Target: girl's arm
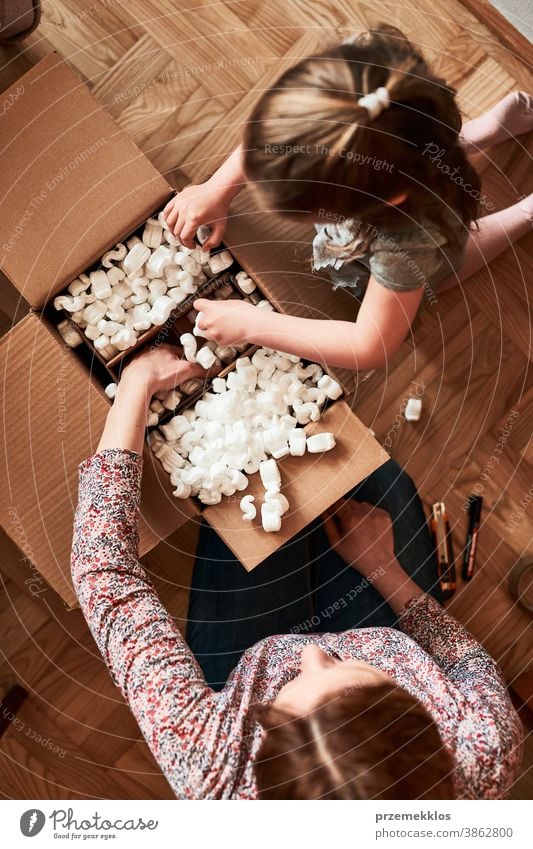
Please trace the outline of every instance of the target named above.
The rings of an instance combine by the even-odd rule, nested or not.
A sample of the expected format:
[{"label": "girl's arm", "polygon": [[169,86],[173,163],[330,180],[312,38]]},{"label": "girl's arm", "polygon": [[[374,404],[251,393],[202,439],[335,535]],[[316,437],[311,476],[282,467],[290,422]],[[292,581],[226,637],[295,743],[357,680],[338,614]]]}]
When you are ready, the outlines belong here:
[{"label": "girl's arm", "polygon": [[153,392],[170,388],[186,379],[205,374],[202,369],[180,360],[172,346],[162,346],[138,357],[125,369],[96,454],[82,463],[79,470],[79,501],[75,516],[71,564],[73,583],[81,608],[113,680],[126,699],[152,752],[179,798],[217,797],[226,795],[232,778],[220,768],[225,742],[218,737],[227,733],[224,722],[216,712],[216,697],[207,685],[201,670],[138,560],[138,520],[143,442],[147,405]]},{"label": "girl's arm", "polygon": [[208,337],[223,345],[244,342],[252,343],[298,355],[303,358],[335,367],[362,370],[381,367],[388,362],[406,338],[423,297],[424,287],[403,293],[387,289],[371,277],[356,322],[307,319],[279,314],[235,301],[214,301],[199,298],[193,306],[204,313],[199,326],[207,332]]},{"label": "girl's arm", "polygon": [[236,196],[244,187],[247,181],[244,173],[243,160],[243,149],[241,144],[235,150],[214,173],[210,179],[212,185],[217,186],[231,194],[232,197]]}]

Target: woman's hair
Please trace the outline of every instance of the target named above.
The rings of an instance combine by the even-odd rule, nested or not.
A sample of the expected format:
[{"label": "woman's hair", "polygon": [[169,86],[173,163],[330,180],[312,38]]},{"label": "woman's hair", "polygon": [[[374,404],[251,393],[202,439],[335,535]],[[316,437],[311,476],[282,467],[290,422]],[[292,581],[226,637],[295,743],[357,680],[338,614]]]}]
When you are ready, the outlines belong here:
[{"label": "woman's hair", "polygon": [[254,705],[253,714],[266,731],[255,762],[255,772],[260,799],[455,799],[453,780],[454,763],[451,756],[444,746],[434,721],[421,703],[401,688],[391,683],[385,683],[377,686],[354,688],[353,692],[331,699],[310,713],[296,718],[272,705]]},{"label": "woman's hair", "polygon": [[[448,206],[467,227],[477,218],[480,178],[468,161],[458,138],[462,123],[453,88],[431,72],[425,60],[398,29],[381,23],[374,31],[363,33],[353,43],[338,45],[321,54],[308,57],[282,75],[275,85],[263,94],[252,113],[244,134],[244,169],[266,208],[291,217],[307,212],[323,223],[354,217],[378,228],[381,224],[412,225],[410,219],[422,210],[442,229],[452,243],[458,237],[444,215]],[[372,120],[369,111],[357,102],[363,95],[374,92],[378,87],[386,87],[391,104]],[[400,205],[403,213],[386,202],[407,191],[409,197]]]}]

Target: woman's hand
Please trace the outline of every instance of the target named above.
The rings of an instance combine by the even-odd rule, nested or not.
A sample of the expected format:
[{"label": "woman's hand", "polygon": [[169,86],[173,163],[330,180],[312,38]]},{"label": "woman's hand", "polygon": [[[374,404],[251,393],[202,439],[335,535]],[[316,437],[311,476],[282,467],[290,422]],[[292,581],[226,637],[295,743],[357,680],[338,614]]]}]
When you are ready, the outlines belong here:
[{"label": "woman's hand", "polygon": [[145,433],[147,412],[151,397],[157,392],[169,391],[190,378],[203,377],[209,374],[197,364],[192,364],[180,357],[180,349],[166,343],[156,348],[146,350],[134,358],[123,370],[114,401],[110,409],[97,451],[113,448],[133,451],[142,455]]},{"label": "woman's hand", "polygon": [[339,501],[326,511],[325,530],[331,545],[345,561],[363,575],[366,576],[380,567],[385,567],[395,560],[392,524],[389,514],[385,511],[370,504],[357,502],[350,498]]},{"label": "woman's hand", "polygon": [[130,363],[124,368],[120,384],[131,383],[145,389],[148,399],[157,392],[169,391],[190,378],[205,377],[208,373],[199,365],[190,363],[182,358],[181,349],[168,344],[164,344],[155,348],[146,350],[132,359]]},{"label": "woman's hand", "polygon": [[251,304],[246,303],[236,300],[219,301],[199,298],[194,303],[194,309],[202,312],[202,316],[198,323],[199,328],[206,333],[208,339],[213,340],[223,346],[244,343],[253,341],[260,329],[261,311]]},{"label": "woman's hand", "polygon": [[325,530],[331,544],[344,560],[368,580],[387,602],[396,615],[400,615],[407,603],[413,599],[424,595],[423,591],[410,577],[395,557],[392,523],[389,514],[385,511],[370,504],[356,502],[352,499],[343,499],[326,511]]}]

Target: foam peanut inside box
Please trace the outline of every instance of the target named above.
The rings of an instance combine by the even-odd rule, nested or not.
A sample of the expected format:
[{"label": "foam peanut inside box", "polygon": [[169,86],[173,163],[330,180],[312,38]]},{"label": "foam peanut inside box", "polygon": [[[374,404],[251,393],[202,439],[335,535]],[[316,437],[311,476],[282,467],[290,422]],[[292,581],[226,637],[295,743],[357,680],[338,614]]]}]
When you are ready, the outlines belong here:
[{"label": "foam peanut inside box", "polygon": [[[3,144],[0,151],[0,241],[2,245],[2,270],[32,309],[2,340],[0,355],[4,380],[1,471],[8,484],[0,506],[0,521],[8,534],[68,605],[76,603],[69,578],[70,541],[77,489],[78,463],[94,453],[110,403],[103,390],[110,361],[100,362],[85,341],[83,346],[93,357],[85,359],[65,343],[56,326],[65,316],[53,309],[53,300],[89,269],[96,269],[103,256],[137,232],[153,219],[171,198],[174,189],[89,92],[84,84],[56,54],[50,54],[14,84],[23,90],[2,118]],[[145,450],[141,514],[141,553],[148,551],[190,519],[204,515],[247,568],[252,568],[307,524],[325,508],[388,458],[344,401],[338,399],[326,410],[317,428],[334,433],[336,448],[322,455],[287,456],[279,460],[284,492],[291,503],[279,533],[266,534],[255,521],[244,523],[238,500],[230,496],[207,508],[194,498],[176,499],[168,475],[150,450]],[[261,267],[272,260],[272,251],[257,232],[229,246],[238,263],[260,286],[263,295],[272,300],[261,278],[254,274],[255,254]],[[246,492],[262,486],[257,474]],[[24,543],[18,538],[18,528],[24,529]],[[316,424],[305,425],[311,432]]]},{"label": "foam peanut inside box", "polygon": [[375,467],[375,441],[340,398],[341,386],[316,364],[302,362],[298,357],[263,348],[256,348],[214,377],[199,399],[169,417],[147,437],[150,446],[169,475],[177,499],[199,499],[199,508],[247,568],[251,568],[292,537],[309,522],[351,487],[355,468],[362,478]]},{"label": "foam peanut inside box", "polygon": [[[99,360],[112,372],[120,368],[120,362],[157,336],[165,334],[178,316],[188,314],[196,297],[224,296],[224,271],[235,264],[233,256],[223,247],[212,253],[198,245],[194,250],[181,245],[168,228],[161,210],[157,215],[150,218],[137,229],[104,253],[94,267],[81,272],[53,302],[54,309],[63,313],[68,321],[60,323],[59,328],[67,343],[72,333],[72,324],[78,331],[73,345],[85,341]],[[249,297],[236,285],[229,296]],[[238,282],[243,273],[237,271],[232,279]]]}]

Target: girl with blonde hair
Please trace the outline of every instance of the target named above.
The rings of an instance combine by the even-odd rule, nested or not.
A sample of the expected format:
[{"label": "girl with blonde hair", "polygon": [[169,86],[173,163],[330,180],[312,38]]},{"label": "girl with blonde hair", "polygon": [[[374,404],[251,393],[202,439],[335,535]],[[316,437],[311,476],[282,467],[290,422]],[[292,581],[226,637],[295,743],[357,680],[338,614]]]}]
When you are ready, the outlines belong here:
[{"label": "girl with blonde hair", "polygon": [[486,114],[463,125],[453,89],[432,73],[425,60],[399,30],[382,24],[376,29],[316,56],[310,56],[288,71],[260,98],[246,126],[242,144],[206,183],[186,187],[166,207],[167,223],[184,245],[192,247],[197,227],[207,223],[212,231],[207,247],[215,247],[224,235],[231,200],[249,183],[262,207],[288,218],[307,219],[318,229],[313,243],[314,269],[329,273],[335,287],[349,287],[362,301],[355,322],[325,321],[266,313],[235,302],[198,300],[195,306],[203,312],[202,328],[221,345],[244,341],[280,349],[333,366],[357,369],[381,367],[402,344],[425,295],[433,301],[442,290],[463,281],[532,229],[533,195],[501,211],[478,218],[483,199],[479,177],[468,156],[533,128],[532,97],[521,92],[511,93]]}]

